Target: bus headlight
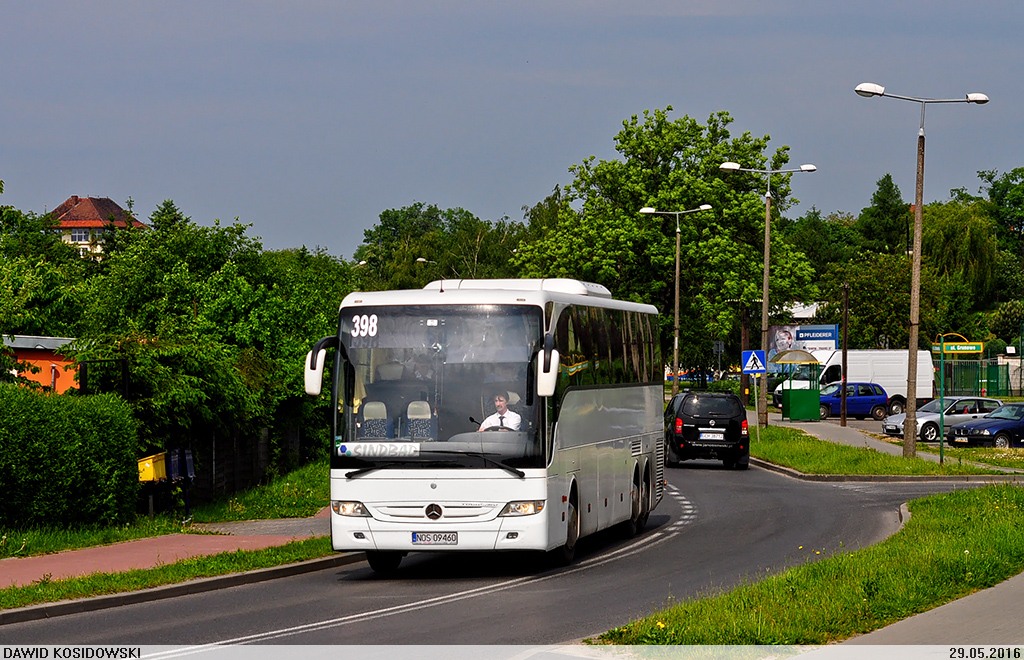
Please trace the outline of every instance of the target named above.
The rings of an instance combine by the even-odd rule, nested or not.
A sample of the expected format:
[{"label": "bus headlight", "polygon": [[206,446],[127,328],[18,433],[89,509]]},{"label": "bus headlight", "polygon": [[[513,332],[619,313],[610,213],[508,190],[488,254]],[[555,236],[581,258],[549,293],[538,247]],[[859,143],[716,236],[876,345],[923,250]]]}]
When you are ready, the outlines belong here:
[{"label": "bus headlight", "polygon": [[536,500],[532,501],[517,501],[509,502],[502,510],[499,515],[501,517],[533,515],[543,510],[545,503],[543,500]]},{"label": "bus headlight", "polygon": [[343,516],[358,517],[369,517],[370,515],[366,508],[362,503],[354,501],[332,501],[331,505],[334,512],[339,515]]}]

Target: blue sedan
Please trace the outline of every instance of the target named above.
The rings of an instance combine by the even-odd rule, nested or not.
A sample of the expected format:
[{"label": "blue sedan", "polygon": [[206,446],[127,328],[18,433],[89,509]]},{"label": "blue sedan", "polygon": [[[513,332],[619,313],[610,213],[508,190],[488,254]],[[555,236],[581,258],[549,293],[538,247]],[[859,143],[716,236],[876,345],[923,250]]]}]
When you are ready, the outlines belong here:
[{"label": "blue sedan", "polygon": [[[886,416],[888,409],[888,395],[880,385],[873,383],[846,383],[847,414],[861,420],[870,415],[874,420],[882,420]],[[841,415],[841,383],[836,382],[825,386],[820,390],[820,419],[827,419],[830,415]]]},{"label": "blue sedan", "polygon": [[980,445],[989,445],[999,448],[1007,448],[1024,444],[1024,403],[1013,403],[1003,405],[992,412],[980,418],[956,424],[951,427],[951,439],[954,444],[963,446]]}]

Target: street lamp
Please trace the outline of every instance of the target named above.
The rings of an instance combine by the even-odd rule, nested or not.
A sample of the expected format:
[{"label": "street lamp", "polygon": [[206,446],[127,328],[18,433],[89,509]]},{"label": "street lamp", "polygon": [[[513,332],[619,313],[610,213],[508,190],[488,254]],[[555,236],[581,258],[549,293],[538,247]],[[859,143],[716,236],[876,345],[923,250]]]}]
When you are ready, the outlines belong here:
[{"label": "street lamp", "polygon": [[906,412],[904,431],[903,455],[908,458],[916,456],[916,445],[917,363],[920,305],[921,253],[923,214],[923,193],[925,138],[925,111],[927,103],[967,103],[984,104],[990,101],[986,94],[970,93],[963,98],[951,99],[929,99],[897,95],[885,92],[885,87],[874,83],[861,83],[855,87],[855,92],[862,97],[884,96],[918,103],[922,106],[918,139],[912,258],[912,271],[908,352],[908,376]]},{"label": "street lamp", "polygon": [[[817,168],[812,164],[803,164],[799,168],[772,170],[748,168],[744,168],[735,162],[725,162],[720,165],[720,169],[728,171],[736,171],[749,172],[767,175],[767,189],[765,195],[765,224],[762,309],[761,338],[761,347],[767,354],[769,303],[769,280],[771,205],[770,183],[772,174],[803,172],[814,172]],[[768,415],[767,408],[767,371],[764,375],[764,385],[758,393],[758,424],[763,427],[767,426]]]},{"label": "street lamp", "polygon": [[680,247],[681,237],[679,219],[681,215],[713,209],[711,205],[703,204],[697,208],[681,211],[659,211],[652,207],[645,207],[640,209],[640,214],[671,215],[675,217],[676,225],[675,276],[675,297],[673,364],[673,376],[671,393],[674,397],[678,392],[679,365],[678,360],[679,328],[679,292],[680,270]]}]

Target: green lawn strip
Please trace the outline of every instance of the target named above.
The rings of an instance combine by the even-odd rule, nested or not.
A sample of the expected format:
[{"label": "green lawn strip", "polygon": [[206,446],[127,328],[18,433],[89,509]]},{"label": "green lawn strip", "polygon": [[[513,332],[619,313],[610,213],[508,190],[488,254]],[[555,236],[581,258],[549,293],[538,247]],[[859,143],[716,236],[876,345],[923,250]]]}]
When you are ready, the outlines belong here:
[{"label": "green lawn strip", "polygon": [[324,460],[308,464],[273,480],[269,483],[196,508],[193,514],[193,522],[221,522],[263,519],[310,517],[329,504],[329,464]]},{"label": "green lawn strip", "polygon": [[[1024,470],[1024,448],[1017,448],[999,449],[991,447],[965,447],[951,446],[947,444],[942,449],[944,462],[964,463],[968,462],[979,463],[996,466]],[[915,446],[919,452],[925,452],[936,455],[940,454],[940,446],[923,445],[919,443]]]},{"label": "green lawn strip", "polygon": [[909,503],[913,515],[902,530],[880,544],[851,553],[840,551],[828,557],[746,585],[729,592],[684,602],[599,636],[598,644],[745,645],[825,644],[866,633],[994,585],[1024,571],[1024,489],[1008,485],[992,486],[932,496]]},{"label": "green lawn strip", "polygon": [[0,559],[12,557],[25,557],[109,544],[189,531],[180,521],[167,516],[161,515],[151,519],[145,516],[137,516],[133,522],[124,525],[112,527],[96,527],[76,529],[54,529],[40,528],[21,530],[0,530]]},{"label": "green lawn strip", "polygon": [[60,580],[43,579],[26,586],[0,589],[0,610],[52,602],[126,592],[179,583],[196,579],[243,572],[293,563],[335,554],[329,537],[321,537],[260,550],[230,552],[214,555],[196,557],[149,569],[138,569],[120,573],[99,573],[83,577]]},{"label": "green lawn strip", "polygon": [[999,474],[999,472],[961,463],[940,465],[923,459],[907,459],[900,456],[892,456],[875,450],[838,444],[812,437],[798,429],[775,426],[760,429],[760,439],[755,431],[751,433],[751,456],[807,474],[894,475],[942,475]]},{"label": "green lawn strip", "polygon": [[[329,468],[326,461],[317,461],[242,493],[195,507],[193,514],[193,522],[215,522],[302,517],[312,516],[329,503]],[[0,558],[33,556],[177,533],[202,533],[181,522],[182,511],[157,515],[151,519],[147,516],[139,515],[131,523],[121,526],[72,529],[52,529],[0,530]]]}]

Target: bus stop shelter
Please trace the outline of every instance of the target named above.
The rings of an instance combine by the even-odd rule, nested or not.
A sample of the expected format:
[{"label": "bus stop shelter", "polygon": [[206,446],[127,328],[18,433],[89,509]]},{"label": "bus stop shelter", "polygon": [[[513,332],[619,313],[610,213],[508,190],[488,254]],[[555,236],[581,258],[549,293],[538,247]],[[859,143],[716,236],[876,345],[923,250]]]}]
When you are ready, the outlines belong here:
[{"label": "bus stop shelter", "polygon": [[[811,353],[797,348],[780,352],[771,358],[770,362],[785,366],[786,377],[782,386],[782,416],[784,420],[795,421],[817,421],[820,417],[820,363]],[[807,388],[793,388],[794,380],[802,381],[807,378]]]}]

